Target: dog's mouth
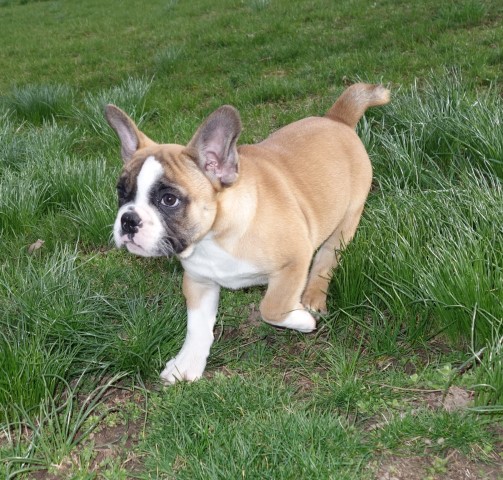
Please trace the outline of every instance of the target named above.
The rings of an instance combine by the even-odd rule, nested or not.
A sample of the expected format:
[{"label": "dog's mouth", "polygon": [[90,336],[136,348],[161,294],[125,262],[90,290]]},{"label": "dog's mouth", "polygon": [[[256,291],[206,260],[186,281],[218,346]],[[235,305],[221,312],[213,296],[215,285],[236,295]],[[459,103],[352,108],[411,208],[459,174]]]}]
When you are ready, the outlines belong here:
[{"label": "dog's mouth", "polygon": [[136,242],[135,243],[134,236],[127,235],[127,239],[123,239],[123,244],[129,252],[137,255],[149,257],[154,256],[161,256],[170,257],[181,254],[182,257],[188,257],[192,252],[192,245],[187,246],[186,242],[173,239],[169,237],[163,239],[163,241],[158,244],[156,250],[148,249]]},{"label": "dog's mouth", "polygon": [[116,219],[114,230],[115,243],[119,247],[125,247],[130,253],[146,257],[172,257],[186,251],[186,249],[189,254],[192,241],[191,235],[180,235],[175,228],[169,226],[164,224],[153,224],[148,221],[142,221],[137,227],[137,231],[127,230]]},{"label": "dog's mouth", "polygon": [[142,251],[145,251],[145,249],[140,245],[136,243],[132,237],[133,236],[128,236],[128,240],[126,240],[125,239],[124,244],[128,250],[132,250],[130,249],[136,250],[138,249]]}]

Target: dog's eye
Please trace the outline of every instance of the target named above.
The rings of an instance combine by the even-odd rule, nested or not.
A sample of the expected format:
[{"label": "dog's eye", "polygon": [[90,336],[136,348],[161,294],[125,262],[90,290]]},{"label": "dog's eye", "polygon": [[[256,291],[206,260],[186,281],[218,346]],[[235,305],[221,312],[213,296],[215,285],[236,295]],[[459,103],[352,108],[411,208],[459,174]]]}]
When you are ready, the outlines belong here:
[{"label": "dog's eye", "polygon": [[179,198],[172,194],[168,193],[168,194],[163,195],[161,199],[161,205],[172,208],[178,206],[180,202]]}]

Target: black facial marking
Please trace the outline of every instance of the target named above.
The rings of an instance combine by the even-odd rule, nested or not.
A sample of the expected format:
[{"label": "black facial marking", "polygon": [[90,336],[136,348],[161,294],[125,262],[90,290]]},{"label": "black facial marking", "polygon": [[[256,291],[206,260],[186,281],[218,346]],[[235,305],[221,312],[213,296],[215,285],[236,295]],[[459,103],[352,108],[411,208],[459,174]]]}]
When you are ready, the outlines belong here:
[{"label": "black facial marking", "polygon": [[186,214],[189,201],[187,197],[175,186],[165,179],[154,184],[150,192],[150,203],[159,211],[164,228],[166,233],[162,240],[163,244],[161,248],[167,252],[179,253],[186,249],[189,245],[192,232],[187,232],[186,219]]},{"label": "black facial marking", "polygon": [[183,217],[186,208],[188,204],[188,199],[176,187],[165,181],[160,181],[152,187],[150,194],[150,202],[157,208],[158,208],[162,216],[166,218],[166,221],[172,222],[178,217]]},{"label": "black facial marking", "polygon": [[167,252],[172,253],[176,253],[176,254],[180,253],[188,247],[189,243],[186,239],[174,237],[175,236],[166,235],[162,240],[161,249]]},{"label": "black facial marking", "polygon": [[136,183],[133,185],[131,185],[126,176],[121,176],[119,180],[117,186],[117,191],[119,208],[125,204],[133,201],[136,195]]}]

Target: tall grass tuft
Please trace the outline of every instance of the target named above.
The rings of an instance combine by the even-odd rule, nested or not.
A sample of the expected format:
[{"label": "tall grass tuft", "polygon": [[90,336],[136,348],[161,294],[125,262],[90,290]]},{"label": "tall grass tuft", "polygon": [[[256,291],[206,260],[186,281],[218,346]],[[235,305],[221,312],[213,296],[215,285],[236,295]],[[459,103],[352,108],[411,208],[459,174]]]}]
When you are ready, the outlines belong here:
[{"label": "tall grass tuft", "polygon": [[105,357],[118,372],[129,371],[143,378],[149,378],[153,376],[166,360],[174,356],[180,346],[185,326],[185,315],[184,310],[178,302],[169,299],[169,293],[146,297],[115,299],[113,304],[109,304],[108,320],[116,325],[114,335],[110,337]]},{"label": "tall grass tuft", "polygon": [[[476,406],[472,409],[479,413],[494,413],[503,414],[503,317],[498,319],[494,319],[492,323],[493,328],[491,337],[487,343],[482,349],[478,350],[472,345],[473,355],[471,361],[477,366],[475,378],[476,383],[473,387],[476,393]],[[473,329],[475,332],[475,322],[479,321],[474,314],[473,323]]]},{"label": "tall grass tuft", "polygon": [[272,0],[250,0],[248,3],[253,10],[260,11],[267,8],[270,4]]},{"label": "tall grass tuft", "polygon": [[[406,187],[426,189],[438,189],[451,180],[457,179],[462,172],[469,172],[474,169],[496,175],[503,180],[503,140],[498,127],[503,124],[503,101],[495,88],[490,88],[475,96],[459,72],[455,70],[447,73],[441,79],[431,78],[421,85],[417,82],[409,89],[396,92],[390,105],[383,109],[370,110],[367,116],[374,121],[362,123],[360,130],[363,136],[369,139],[368,144],[371,150],[377,179],[381,187],[392,189]],[[384,115],[387,126],[381,128],[382,121]]]},{"label": "tall grass tuft", "polygon": [[156,73],[159,75],[165,75],[170,73],[174,71],[179,63],[183,58],[183,47],[179,46],[168,46],[160,51],[154,58],[154,62]]},{"label": "tall grass tuft", "polygon": [[[49,470],[55,466],[69,462],[69,457],[73,449],[84,441],[105,417],[114,410],[111,406],[105,407],[103,403],[108,393],[113,390],[124,375],[114,375],[102,382],[100,377],[91,378],[89,374],[83,374],[71,384],[55,375],[51,378],[59,383],[56,389],[46,389],[44,397],[36,408],[29,412],[17,404],[18,416],[4,424],[3,432],[11,447],[11,455],[3,458],[6,479],[15,478],[21,474],[43,470]],[[51,377],[42,377],[42,381],[49,381]]]},{"label": "tall grass tuft", "polygon": [[70,155],[78,137],[78,130],[59,125],[55,122],[45,122],[42,127],[35,127],[25,122],[20,126],[16,125],[7,115],[0,118],[0,176],[7,171],[22,171],[49,161],[53,162],[63,155]]},{"label": "tall grass tuft", "polygon": [[[8,358],[17,362],[11,367],[4,363],[2,378],[7,382],[15,382],[23,371],[28,376],[30,372],[53,373],[69,381],[84,370],[107,367],[109,373],[133,372],[145,377],[155,373],[167,358],[173,356],[182,339],[185,312],[178,304],[178,297],[172,295],[174,280],[163,274],[163,295],[131,294],[132,285],[145,284],[145,273],[136,267],[129,270],[123,265],[112,273],[106,256],[83,263],[78,252],[67,247],[61,247],[47,255],[19,255],[17,259],[2,266],[0,270],[0,324],[2,328],[4,344],[10,344],[10,355],[3,357],[6,363]],[[9,388],[6,384],[4,395],[10,395],[11,405],[24,404],[24,396],[30,394],[21,388]],[[119,275],[127,275],[125,287],[114,293],[114,283]],[[105,277],[101,279],[101,269],[105,269]]]},{"label": "tall grass tuft", "polygon": [[60,379],[64,377],[67,370],[71,367],[73,360],[72,352],[66,349],[59,349],[56,343],[46,341],[45,336],[37,336],[34,332],[26,331],[24,325],[20,324],[17,331],[9,331],[9,327],[4,327],[5,331],[0,335],[0,351],[2,355],[0,362],[0,424],[13,419],[19,418],[21,411],[31,416],[48,394],[54,395]]},{"label": "tall grass tuft", "polygon": [[30,232],[46,208],[46,203],[50,197],[50,193],[48,189],[48,183],[43,181],[35,181],[27,175],[20,176],[12,172],[5,172],[0,179],[0,232],[4,238],[8,235],[18,235],[22,232]]},{"label": "tall grass tuft", "polygon": [[503,214],[502,191],[501,184],[494,178],[490,181],[476,177],[442,191],[426,192],[407,190],[372,198],[356,239],[343,254],[341,263],[335,273],[332,287],[334,304],[333,311],[349,317],[355,325],[363,326],[373,343],[381,341],[388,345],[397,345],[400,339],[425,340],[440,333],[448,334],[455,344],[466,344],[470,337],[473,311],[477,313],[476,344],[480,347],[492,334],[492,325],[495,320],[503,318],[503,246],[499,219]]},{"label": "tall grass tuft", "polygon": [[[101,157],[88,158],[75,156],[73,151],[77,138],[77,130],[47,122],[42,127],[34,128],[28,125],[23,129],[16,131],[11,123],[5,121],[0,126],[0,140],[4,140],[0,149],[0,201],[0,230],[5,235],[25,234],[23,236],[38,235],[48,235],[44,240],[49,241],[54,238],[54,221],[60,231],[58,237],[65,234],[69,240],[82,238],[86,243],[108,243],[113,215],[110,208],[114,203],[113,182],[105,159]],[[46,216],[54,215],[53,219]]]},{"label": "tall grass tuft", "polygon": [[472,335],[472,319],[475,314],[474,348],[480,348],[494,336],[495,324],[500,334],[503,315],[503,239],[501,223],[503,216],[503,158],[502,139],[494,125],[501,122],[502,103],[496,92],[490,89],[477,97],[469,93],[457,74],[441,80],[429,81],[421,88],[417,83],[409,92],[398,92],[391,105],[381,110],[370,111],[360,128],[364,140],[368,145],[375,169],[375,186],[354,243],[349,245],[336,272],[332,286],[335,315],[350,319],[348,331],[358,330],[377,352],[396,350],[402,341],[423,342],[438,335],[448,336],[454,344],[466,349]]},{"label": "tall grass tuft", "polygon": [[86,344],[80,336],[84,328],[91,328],[94,319],[103,315],[103,307],[95,298],[88,285],[80,279],[78,253],[67,247],[59,247],[52,254],[36,256],[22,255],[1,267],[0,274],[1,309],[0,320],[13,335],[23,338],[36,338],[50,349],[56,345],[65,350],[84,347]]},{"label": "tall grass tuft", "polygon": [[[80,171],[96,168],[97,176],[86,181],[73,196],[68,203],[61,205],[61,220],[78,235],[79,242],[86,247],[91,247],[98,244],[108,248],[112,243],[112,231],[115,214],[115,190],[113,182],[109,180],[110,176],[103,161],[98,160],[81,167]],[[104,175],[99,176],[100,172]]]},{"label": "tall grass tuft", "polygon": [[0,177],[7,168],[14,168],[23,163],[27,157],[26,152],[27,147],[23,137],[15,133],[16,127],[12,121],[9,114],[5,111],[0,113]]},{"label": "tall grass tuft", "polygon": [[152,80],[148,80],[144,78],[133,78],[129,77],[119,86],[113,87],[107,90],[101,91],[95,94],[91,93],[87,94],[84,99],[84,104],[82,108],[74,108],[73,115],[74,120],[81,126],[86,127],[93,136],[97,136],[109,143],[117,141],[116,136],[108,125],[104,117],[104,109],[105,105],[110,103],[114,104],[122,109],[132,117],[138,125],[141,125],[147,114],[145,110],[145,105],[146,97],[151,85]]},{"label": "tall grass tuft", "polygon": [[474,0],[462,0],[455,3],[447,2],[440,4],[438,9],[434,15],[434,21],[445,28],[451,28],[470,27],[478,24],[484,17],[486,13],[486,6],[481,2]]},{"label": "tall grass tuft", "polygon": [[60,116],[67,116],[70,114],[73,102],[73,92],[71,88],[65,85],[28,85],[23,87],[16,87],[11,94],[4,98],[5,109],[9,110],[20,120],[24,120],[36,125],[40,125],[45,121],[51,121]]}]

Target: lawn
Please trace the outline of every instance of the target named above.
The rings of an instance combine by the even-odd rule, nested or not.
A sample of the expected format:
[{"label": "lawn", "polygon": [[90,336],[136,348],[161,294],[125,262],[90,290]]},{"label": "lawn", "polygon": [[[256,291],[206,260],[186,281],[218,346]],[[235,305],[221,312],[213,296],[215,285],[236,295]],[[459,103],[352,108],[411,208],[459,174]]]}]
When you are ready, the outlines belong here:
[{"label": "lawn", "polygon": [[[463,479],[503,478],[503,53],[503,7],[498,0],[423,1],[317,0],[212,0],[144,2],[107,0],[79,2],[0,0],[0,320],[0,475],[6,478],[95,479],[156,478],[199,479]],[[118,140],[103,118],[103,105],[111,102],[126,110],[152,139],[186,144],[206,114],[226,102],[239,108],[244,128],[240,143],[258,142],[278,127],[308,115],[323,115],[346,86],[358,80],[384,83],[393,92],[390,105],[369,110],[356,129],[370,153],[375,179],[355,240],[346,248],[329,289],[328,314],[321,316],[316,334],[279,331],[261,322],[257,310],[264,288],[222,292],[214,344],[204,379],[163,389],[157,377],[164,363],[180,349],[185,333],[185,309],[181,289],[181,267],[177,260],[139,258],[114,248],[110,233],[117,206],[115,184],[121,165]]]}]

